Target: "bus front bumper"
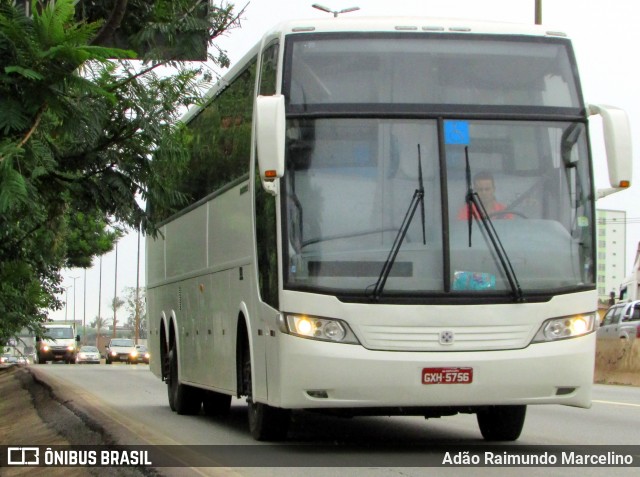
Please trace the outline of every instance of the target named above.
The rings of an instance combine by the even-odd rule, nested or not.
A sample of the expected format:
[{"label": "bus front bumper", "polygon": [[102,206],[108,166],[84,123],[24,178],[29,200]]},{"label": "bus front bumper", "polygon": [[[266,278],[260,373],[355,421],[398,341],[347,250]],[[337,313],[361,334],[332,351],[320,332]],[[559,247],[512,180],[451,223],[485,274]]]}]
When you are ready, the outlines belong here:
[{"label": "bus front bumper", "polygon": [[[458,352],[423,352],[371,351],[359,345],[348,345],[323,342],[286,335],[280,335],[278,383],[269,383],[280,390],[279,397],[270,392],[270,405],[291,409],[433,407],[467,407],[494,405],[560,404],[586,408],[590,408],[595,355],[595,333],[582,337],[554,342],[533,344],[523,349],[498,351]],[[451,384],[423,384],[425,368],[472,368],[471,382]]]}]

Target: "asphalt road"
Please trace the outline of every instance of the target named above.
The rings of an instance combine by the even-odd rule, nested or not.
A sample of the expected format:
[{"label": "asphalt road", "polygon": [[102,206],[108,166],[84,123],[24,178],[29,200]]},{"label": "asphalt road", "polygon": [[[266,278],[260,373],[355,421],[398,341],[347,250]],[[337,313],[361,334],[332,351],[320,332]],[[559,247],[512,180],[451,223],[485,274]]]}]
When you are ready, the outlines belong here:
[{"label": "asphalt road", "polygon": [[[276,447],[258,448],[267,444],[255,442],[249,434],[246,421],[246,404],[241,400],[233,400],[230,415],[224,418],[200,416],[178,416],[168,408],[165,385],[149,371],[147,365],[92,365],[74,366],[49,364],[31,366],[35,375],[50,385],[61,398],[100,423],[121,444],[220,446],[260,458],[262,451],[272,452]],[[348,474],[375,477],[379,475],[417,476],[428,475],[513,475],[515,468],[450,468],[410,467],[412,455],[397,451],[401,448],[437,449],[484,444],[473,415],[464,415],[428,420],[418,417],[366,417],[343,419],[296,411],[287,444],[306,445],[308,449],[323,448],[322,455],[309,455],[309,465],[327,465],[304,469],[304,477],[342,475],[339,466],[349,465]],[[592,445],[612,445],[619,446],[640,444],[640,388],[619,386],[594,385],[593,408],[588,410],[558,406],[529,406],[524,430],[516,444],[501,447],[509,452],[518,446],[570,446],[574,449]],[[286,468],[296,464],[295,447],[279,445],[278,453],[267,457],[276,467],[243,467],[255,464],[234,460],[232,474],[221,472],[222,468],[190,469],[198,474],[213,475],[274,476],[300,475],[300,468]],[[576,468],[517,468],[519,475],[576,475]],[[581,475],[633,475],[637,469],[587,467],[579,470]],[[325,452],[327,447],[336,445],[340,452]],[[180,469],[181,476],[188,469]],[[343,459],[352,450],[348,460]]]}]

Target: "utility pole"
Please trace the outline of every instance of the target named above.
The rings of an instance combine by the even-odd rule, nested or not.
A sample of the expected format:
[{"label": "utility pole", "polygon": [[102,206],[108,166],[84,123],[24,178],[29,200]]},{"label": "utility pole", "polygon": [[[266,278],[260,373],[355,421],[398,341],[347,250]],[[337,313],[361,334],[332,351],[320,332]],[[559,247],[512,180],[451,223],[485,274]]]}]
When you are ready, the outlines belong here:
[{"label": "utility pole", "polygon": [[101,310],[101,303],[102,281],[102,255],[100,256],[99,277],[99,296],[98,311],[98,315],[96,335],[96,346],[98,346],[99,340],[100,335],[102,327]]},{"label": "utility pole", "polygon": [[140,239],[141,231],[140,233],[140,227],[138,228],[137,259],[137,267],[136,282],[135,305],[135,344],[138,344],[139,336],[140,315],[139,296],[139,282],[140,272],[139,268],[140,264]]},{"label": "utility pole", "polygon": [[542,24],[542,0],[535,0],[535,24],[540,25]]},{"label": "utility pole", "polygon": [[73,317],[74,327],[75,329],[76,317],[76,290],[75,281],[80,277],[78,276],[74,277],[70,277],[73,281],[73,286],[74,290],[73,295]]},{"label": "utility pole", "polygon": [[68,288],[71,288],[72,286],[73,285],[68,285],[70,286],[63,287],[65,291],[65,322],[68,321],[67,315],[68,309]]},{"label": "utility pole", "polygon": [[113,307],[114,311],[113,316],[113,330],[112,337],[115,338],[116,336],[117,316],[117,279],[118,257],[118,241],[115,244],[115,269],[114,294]]},{"label": "utility pole", "polygon": [[84,273],[83,294],[83,323],[82,344],[86,346],[86,268],[84,268]]}]

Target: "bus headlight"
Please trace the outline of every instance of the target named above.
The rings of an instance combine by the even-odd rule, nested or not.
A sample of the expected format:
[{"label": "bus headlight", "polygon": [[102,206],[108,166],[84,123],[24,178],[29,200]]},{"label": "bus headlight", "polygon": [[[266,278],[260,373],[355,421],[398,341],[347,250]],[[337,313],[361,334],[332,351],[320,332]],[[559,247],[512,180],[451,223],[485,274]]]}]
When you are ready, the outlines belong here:
[{"label": "bus headlight", "polygon": [[301,337],[319,340],[351,344],[359,344],[359,342],[350,328],[347,323],[341,320],[304,315],[292,314],[286,314],[280,325],[280,329],[284,332],[293,335]]},{"label": "bus headlight", "polygon": [[596,323],[595,314],[583,314],[551,319],[544,322],[542,326],[532,341],[534,343],[554,341],[562,339],[572,338],[584,335],[592,332]]}]

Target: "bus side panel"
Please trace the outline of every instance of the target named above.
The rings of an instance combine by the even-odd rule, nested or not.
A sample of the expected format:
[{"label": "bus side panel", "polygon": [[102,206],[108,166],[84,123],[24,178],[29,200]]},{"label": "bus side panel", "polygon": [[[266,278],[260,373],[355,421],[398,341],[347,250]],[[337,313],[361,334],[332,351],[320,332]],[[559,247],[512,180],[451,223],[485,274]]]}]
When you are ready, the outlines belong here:
[{"label": "bus side panel", "polygon": [[206,222],[207,218],[205,205],[192,210],[166,225],[165,243],[166,251],[166,279],[170,280],[175,279],[185,274],[189,274],[200,270],[204,270],[207,266],[207,235]]},{"label": "bus side panel", "polygon": [[[148,256],[149,312],[151,319],[151,333],[150,342],[154,355],[160,356],[160,324],[163,313],[168,318],[175,312],[177,326],[176,330],[179,346],[179,366],[180,380],[194,385],[233,392],[236,388],[236,376],[235,351],[237,320],[244,302],[250,310],[255,299],[252,283],[253,276],[251,203],[248,184],[245,182],[232,188],[199,207],[177,218],[163,228],[163,237],[159,236],[157,240],[148,239]],[[159,359],[151,366],[155,374],[160,375]],[[255,377],[265,382],[264,371]]]},{"label": "bus side panel", "polygon": [[166,227],[162,227],[158,235],[155,239],[150,236],[146,236],[146,272],[147,294],[148,338],[148,345],[151,356],[150,363],[150,369],[156,376],[161,377],[160,331],[163,315],[164,308],[160,300],[161,293],[158,284],[162,282],[165,278],[165,242],[163,237],[166,233]]},{"label": "bus side panel", "polygon": [[209,240],[208,247],[209,267],[214,270],[213,285],[214,289],[208,315],[213,319],[216,332],[215,341],[208,384],[220,389],[236,390],[236,370],[235,355],[237,322],[241,309],[241,303],[251,303],[253,299],[250,295],[250,281],[252,276],[253,248],[252,209],[248,182],[243,182],[209,202],[208,221]]}]

